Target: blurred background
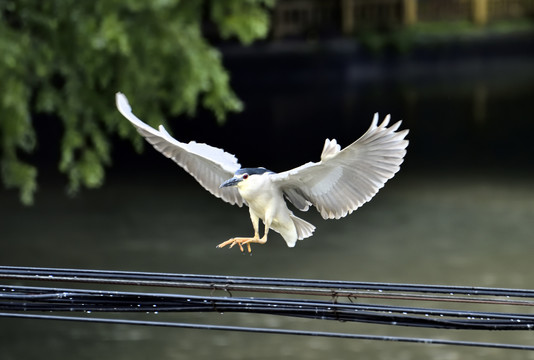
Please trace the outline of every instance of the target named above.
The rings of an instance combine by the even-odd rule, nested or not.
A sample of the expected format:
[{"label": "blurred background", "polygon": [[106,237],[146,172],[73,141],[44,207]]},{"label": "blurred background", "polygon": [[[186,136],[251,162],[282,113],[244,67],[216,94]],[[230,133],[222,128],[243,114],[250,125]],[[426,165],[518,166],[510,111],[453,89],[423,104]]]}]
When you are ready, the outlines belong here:
[{"label": "blurred background", "polygon": [[[0,195],[0,264],[7,265],[346,280],[524,288],[534,288],[531,254],[534,250],[534,145],[530,139],[534,126],[534,0],[343,0],[159,1],[47,1],[4,1],[0,5],[0,138],[3,185]],[[228,238],[252,233],[247,209],[233,207],[210,195],[179,167],[146,144],[142,139],[114,107],[114,92],[125,92],[137,116],[155,126],[164,122],[178,140],[204,142],[235,154],[244,166],[283,171],[320,158],[324,138],[334,138],[345,147],[366,131],[375,112],[403,121],[402,128],[410,128],[408,153],[400,172],[367,204],[344,220],[324,221],[314,209],[300,216],[318,227],[314,236],[289,249],[278,235],[271,236],[267,245],[254,247],[252,256],[214,246]],[[2,359],[30,359],[44,353],[80,359],[89,358],[262,358],[343,359],[353,355],[389,359],[526,358],[530,354],[496,350],[265,335],[0,319],[0,355]],[[235,314],[197,315],[172,315],[177,321],[213,321],[242,326],[293,327],[308,329],[532,344],[532,333],[447,332],[356,324],[336,324]]]}]

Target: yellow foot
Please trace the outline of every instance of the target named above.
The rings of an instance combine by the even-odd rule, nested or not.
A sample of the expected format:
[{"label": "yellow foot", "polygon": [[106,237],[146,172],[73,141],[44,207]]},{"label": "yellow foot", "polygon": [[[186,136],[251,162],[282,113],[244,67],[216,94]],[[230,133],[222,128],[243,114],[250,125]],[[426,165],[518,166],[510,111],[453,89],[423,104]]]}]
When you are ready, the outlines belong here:
[{"label": "yellow foot", "polygon": [[227,246],[225,245],[230,245],[229,249],[230,248],[231,248],[237,244],[242,252],[244,251],[243,246],[245,244],[247,245],[247,249],[250,254],[251,252],[251,248],[250,243],[253,242],[257,242],[258,238],[233,238],[217,245],[217,248],[221,248]]}]

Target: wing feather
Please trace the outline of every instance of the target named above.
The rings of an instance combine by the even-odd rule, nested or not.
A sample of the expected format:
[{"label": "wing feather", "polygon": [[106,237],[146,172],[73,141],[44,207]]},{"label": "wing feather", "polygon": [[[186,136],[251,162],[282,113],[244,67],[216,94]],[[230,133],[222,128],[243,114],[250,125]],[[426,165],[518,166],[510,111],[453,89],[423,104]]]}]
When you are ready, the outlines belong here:
[{"label": "wing feather", "polygon": [[327,139],[319,163],[310,162],[294,169],[281,173],[273,175],[273,180],[282,190],[288,199],[292,202],[301,210],[307,210],[310,204],[315,206],[323,218],[327,219],[344,217],[370,200],[399,170],[404,158],[409,140],[405,140],[408,130],[397,131],[401,125],[401,121],[397,122],[389,127],[390,115],[386,116],[383,122],[378,126],[378,114],[375,114],[370,127],[365,134],[352,144],[340,151],[336,141]]},{"label": "wing feather", "polygon": [[159,151],[167,157],[173,160],[190,174],[207,190],[214,195],[229,203],[242,206],[244,202],[242,198],[238,192],[237,188],[225,188],[224,191],[219,188],[220,184],[233,176],[240,166],[235,156],[224,151],[224,150],[201,143],[197,143],[193,141],[186,143],[179,142],[170,135],[163,126],[160,125],[158,130],[151,127],[142,121],[133,114],[127,99],[122,93],[116,93],[116,105],[121,114],[132,123],[143,137]]}]

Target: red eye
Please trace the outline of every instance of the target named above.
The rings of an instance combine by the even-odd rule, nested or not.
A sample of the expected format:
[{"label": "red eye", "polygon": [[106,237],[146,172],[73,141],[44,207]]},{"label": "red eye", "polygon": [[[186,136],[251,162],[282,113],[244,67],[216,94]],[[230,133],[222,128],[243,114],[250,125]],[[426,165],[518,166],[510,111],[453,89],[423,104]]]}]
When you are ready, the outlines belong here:
[{"label": "red eye", "polygon": [[248,174],[244,174],[242,178],[245,180],[250,176]]}]

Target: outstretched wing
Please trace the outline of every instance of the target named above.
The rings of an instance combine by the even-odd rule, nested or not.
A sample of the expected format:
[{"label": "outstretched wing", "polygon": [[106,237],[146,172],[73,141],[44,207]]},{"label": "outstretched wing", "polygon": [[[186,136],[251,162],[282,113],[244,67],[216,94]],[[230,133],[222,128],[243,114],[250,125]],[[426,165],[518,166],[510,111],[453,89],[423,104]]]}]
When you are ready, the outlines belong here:
[{"label": "outstretched wing", "polygon": [[219,188],[220,184],[233,176],[240,166],[235,156],[217,148],[205,144],[192,141],[188,143],[183,143],[176,140],[160,125],[158,131],[143,122],[132,113],[131,108],[125,95],[121,93],[116,93],[116,105],[121,114],[132,123],[143,137],[159,151],[167,157],[173,160],[190,174],[207,190],[214,195],[229,203],[242,206],[244,202],[242,198],[238,192],[237,188],[226,188],[223,190]]},{"label": "outstretched wing", "polygon": [[381,124],[377,126],[378,114],[375,114],[371,125],[365,134],[356,141],[342,150],[335,140],[326,140],[321,157],[321,161],[317,163],[311,162],[291,170],[277,174],[272,177],[273,181],[278,184],[288,199],[299,209],[305,211],[312,205],[316,207],[324,219],[330,219],[343,217],[355,210],[371,199],[399,169],[405,155],[408,142],[405,138],[409,130],[397,131],[401,124],[401,120],[388,128],[389,114]]}]

